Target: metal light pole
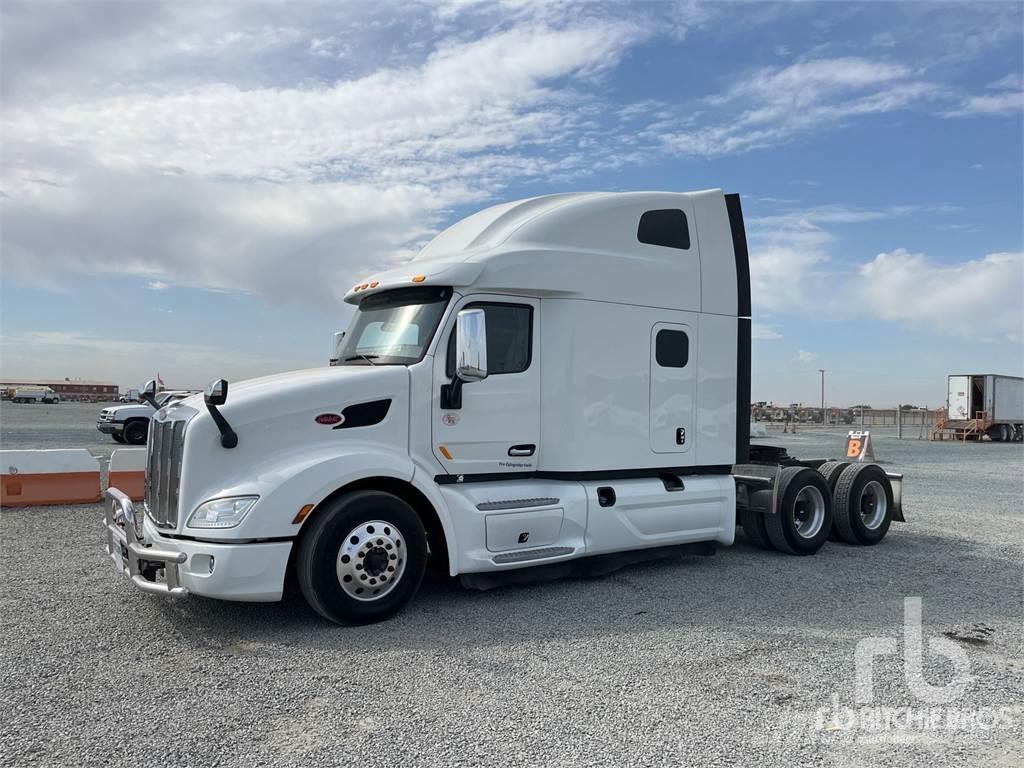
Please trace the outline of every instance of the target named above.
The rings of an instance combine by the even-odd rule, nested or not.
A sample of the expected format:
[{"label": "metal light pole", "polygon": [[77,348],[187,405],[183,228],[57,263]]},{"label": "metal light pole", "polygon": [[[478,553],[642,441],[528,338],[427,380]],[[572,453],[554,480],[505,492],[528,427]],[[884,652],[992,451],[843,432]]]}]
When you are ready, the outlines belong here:
[{"label": "metal light pole", "polygon": [[826,369],[818,369],[821,377],[821,400],[822,420],[822,424],[826,423],[825,404],[825,377]]}]

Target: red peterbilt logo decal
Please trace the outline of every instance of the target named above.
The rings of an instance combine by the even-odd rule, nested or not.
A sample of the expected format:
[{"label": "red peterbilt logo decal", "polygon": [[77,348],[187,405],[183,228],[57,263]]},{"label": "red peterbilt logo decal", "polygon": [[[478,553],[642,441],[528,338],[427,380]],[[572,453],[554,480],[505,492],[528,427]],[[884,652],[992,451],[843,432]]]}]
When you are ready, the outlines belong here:
[{"label": "red peterbilt logo decal", "polygon": [[344,420],[342,415],[334,413],[325,413],[317,416],[315,418],[316,423],[323,425],[335,425],[340,423]]}]

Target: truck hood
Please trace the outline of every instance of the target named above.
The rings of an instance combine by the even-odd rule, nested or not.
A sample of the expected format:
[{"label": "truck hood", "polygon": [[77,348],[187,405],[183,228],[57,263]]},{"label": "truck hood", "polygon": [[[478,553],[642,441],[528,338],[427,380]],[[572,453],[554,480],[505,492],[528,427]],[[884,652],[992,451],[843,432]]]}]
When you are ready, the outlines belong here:
[{"label": "truck hood", "polygon": [[[408,407],[410,375],[406,366],[331,366],[290,372],[229,384],[226,402],[218,409],[238,436],[237,446],[228,450],[221,446],[219,431],[200,394],[161,409],[154,418],[159,423],[168,420],[188,419],[181,475],[182,525],[189,512],[206,499],[238,495],[266,495],[294,474],[357,447],[361,453],[381,448],[406,454],[408,441]],[[259,515],[255,515],[251,525],[259,525]]]},{"label": "truck hood", "polygon": [[[332,439],[330,426],[316,420],[319,415],[329,419],[334,415],[342,416],[347,407],[384,400],[407,402],[409,389],[409,372],[405,366],[342,366],[293,371],[229,384],[226,402],[217,408],[239,436],[238,449],[217,449],[218,461],[248,456],[252,461],[266,456],[249,455],[254,446],[270,454],[291,448],[300,449],[313,446],[323,441],[336,442],[338,433]],[[197,412],[188,431],[199,439],[198,434],[220,435],[200,394],[161,409],[156,416],[158,421],[176,418],[176,412]]]},{"label": "truck hood", "polygon": [[[220,410],[226,417],[245,419],[254,408],[261,417],[277,416],[279,411],[301,412],[313,407],[339,407],[374,391],[377,385],[398,379],[407,380],[407,370],[402,366],[367,366],[324,367],[286,372],[229,383],[227,400]],[[207,412],[202,394],[198,394],[180,402],[202,412]]]}]

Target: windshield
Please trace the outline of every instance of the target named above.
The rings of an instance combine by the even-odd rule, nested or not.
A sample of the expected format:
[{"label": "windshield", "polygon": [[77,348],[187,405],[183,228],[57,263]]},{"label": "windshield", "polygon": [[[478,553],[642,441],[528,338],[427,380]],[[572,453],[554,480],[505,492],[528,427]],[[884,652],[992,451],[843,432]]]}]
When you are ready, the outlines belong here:
[{"label": "windshield", "polygon": [[158,404],[162,406],[174,401],[182,399],[188,396],[188,394],[168,392],[163,392],[165,393],[158,394],[155,399]]},{"label": "windshield", "polygon": [[430,286],[398,289],[365,298],[360,304],[350,324],[338,354],[338,364],[345,365],[411,364],[421,360],[438,325],[451,294],[451,288]]}]

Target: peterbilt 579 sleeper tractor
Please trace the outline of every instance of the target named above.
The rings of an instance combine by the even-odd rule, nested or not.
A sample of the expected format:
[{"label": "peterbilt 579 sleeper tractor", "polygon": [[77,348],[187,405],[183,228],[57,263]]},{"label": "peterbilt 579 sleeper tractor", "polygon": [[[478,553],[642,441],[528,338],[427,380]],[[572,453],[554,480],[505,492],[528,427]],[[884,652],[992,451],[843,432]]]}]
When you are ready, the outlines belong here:
[{"label": "peterbilt 579 sleeper tractor", "polygon": [[232,384],[220,379],[199,395],[159,409],[150,423],[145,505],[139,512],[117,488],[107,491],[106,527],[109,552],[120,570],[145,592],[249,601],[279,601],[287,578],[295,578],[310,606],[333,622],[358,623],[388,618],[408,602],[419,588],[429,558],[471,588],[546,574],[602,572],[672,550],[733,544],[738,523],[756,545],[796,555],[813,555],[831,534],[853,544],[876,544],[901,515],[901,477],[872,464],[795,460],[782,449],[749,445],[751,309],[747,250],[739,197],[713,190],[693,193],[588,193],[555,195],[496,205],[442,231],[413,261],[354,286],[344,299],[357,307],[334,365]]}]

